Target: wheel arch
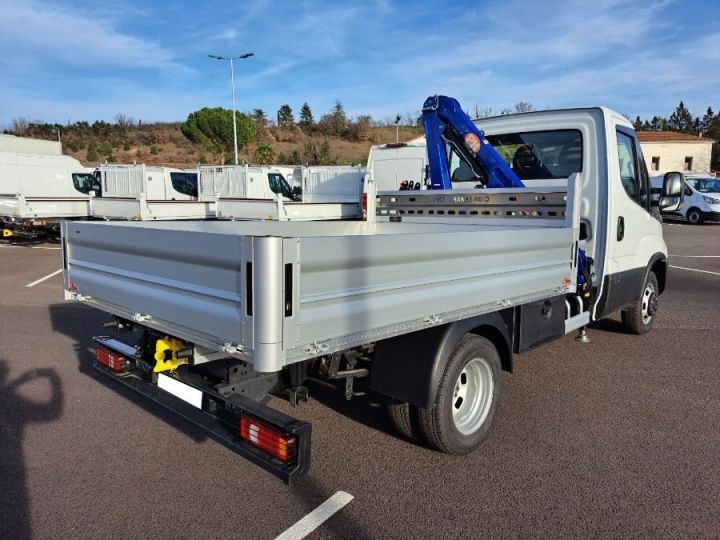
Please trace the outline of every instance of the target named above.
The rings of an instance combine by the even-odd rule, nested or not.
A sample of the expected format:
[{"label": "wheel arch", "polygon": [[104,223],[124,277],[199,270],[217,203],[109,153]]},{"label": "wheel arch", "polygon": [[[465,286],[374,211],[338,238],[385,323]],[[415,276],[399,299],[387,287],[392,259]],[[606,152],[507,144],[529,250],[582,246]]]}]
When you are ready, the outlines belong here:
[{"label": "wheel arch", "polygon": [[512,371],[512,354],[514,315],[514,308],[509,308],[501,311],[490,313],[377,342],[371,375],[371,389],[386,396],[424,408],[430,407],[433,402],[448,360],[457,343],[467,334],[474,334],[488,339],[497,350],[501,360],[501,368],[506,371]]}]

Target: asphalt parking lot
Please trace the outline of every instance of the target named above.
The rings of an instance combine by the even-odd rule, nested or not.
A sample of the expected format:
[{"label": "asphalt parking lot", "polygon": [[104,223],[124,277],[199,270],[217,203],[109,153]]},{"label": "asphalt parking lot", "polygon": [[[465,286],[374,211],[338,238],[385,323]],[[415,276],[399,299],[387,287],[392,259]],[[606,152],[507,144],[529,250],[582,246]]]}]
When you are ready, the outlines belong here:
[{"label": "asphalt parking lot", "polygon": [[617,320],[602,321],[589,329],[590,344],[577,343],[571,336],[516,358],[515,374],[504,376],[504,395],[492,432],[479,451],[464,458],[444,455],[396,438],[384,410],[370,399],[345,402],[343,396],[317,386],[311,387],[311,401],[295,409],[275,398],[271,404],[313,425],[313,465],[307,478],[291,488],[171,415],[92,373],[90,337],[101,333],[105,315],[77,303],[62,301],[61,275],[49,276],[60,268],[60,251],[53,244],[0,246],[0,538],[37,537],[197,538],[221,535],[237,538],[274,538],[340,491],[353,498],[313,532],[311,538],[392,538],[566,537],[718,537],[720,526],[720,225],[664,225],[672,266],[654,330],[641,337],[622,333]]}]

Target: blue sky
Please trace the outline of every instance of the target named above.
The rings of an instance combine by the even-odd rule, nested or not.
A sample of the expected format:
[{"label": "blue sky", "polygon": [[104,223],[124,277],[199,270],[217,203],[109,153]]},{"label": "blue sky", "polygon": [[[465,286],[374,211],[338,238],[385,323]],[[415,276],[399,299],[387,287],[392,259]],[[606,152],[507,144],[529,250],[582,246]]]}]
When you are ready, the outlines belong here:
[{"label": "blue sky", "polygon": [[306,100],[317,118],[339,98],[350,115],[369,114],[381,120],[417,112],[426,96],[441,93],[457,97],[466,109],[510,107],[521,99],[538,108],[607,105],[632,116],[669,115],[682,98],[696,116],[709,105],[720,110],[720,1],[652,1],[475,1],[471,2],[382,0],[359,2],[301,0],[284,2],[264,0],[190,2],[186,0],[145,2],[130,0],[110,5],[83,0],[0,0],[0,128],[16,117],[53,122],[111,119],[119,112],[144,121],[184,120],[189,112],[205,106],[231,106],[228,64],[208,59],[207,54],[237,54],[251,50],[257,55],[236,65],[238,109],[262,108],[271,115],[286,102],[297,112]]}]

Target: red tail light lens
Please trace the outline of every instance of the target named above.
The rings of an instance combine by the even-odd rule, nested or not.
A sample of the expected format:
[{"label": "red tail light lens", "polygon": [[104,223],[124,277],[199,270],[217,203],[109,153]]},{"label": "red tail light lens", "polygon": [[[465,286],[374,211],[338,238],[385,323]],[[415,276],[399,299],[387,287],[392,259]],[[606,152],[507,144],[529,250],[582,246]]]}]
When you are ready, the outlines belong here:
[{"label": "red tail light lens", "polygon": [[296,436],[284,433],[280,430],[250,416],[243,415],[240,420],[240,438],[247,443],[251,444],[282,462],[286,464],[293,463],[296,459],[297,453]]},{"label": "red tail light lens", "polygon": [[127,371],[131,365],[127,358],[104,347],[98,345],[96,348],[96,360],[100,363],[116,373],[121,373]]},{"label": "red tail light lens", "polygon": [[363,193],[362,200],[362,209],[365,213],[367,210],[367,193]]}]

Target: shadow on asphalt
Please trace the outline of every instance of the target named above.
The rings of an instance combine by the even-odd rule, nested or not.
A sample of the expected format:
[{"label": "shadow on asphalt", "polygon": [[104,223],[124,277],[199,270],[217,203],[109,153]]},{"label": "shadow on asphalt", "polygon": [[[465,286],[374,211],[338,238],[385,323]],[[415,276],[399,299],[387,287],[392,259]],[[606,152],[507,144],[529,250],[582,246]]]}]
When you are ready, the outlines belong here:
[{"label": "shadow on asphalt", "polygon": [[625,334],[632,335],[633,333],[624,327],[621,321],[606,318],[592,323],[589,326],[590,329],[613,333]]},{"label": "shadow on asphalt", "polygon": [[346,400],[344,393],[344,380],[339,381],[336,387],[327,383],[311,379],[308,384],[310,398],[354,421],[410,444],[419,444],[415,441],[410,441],[401,436],[395,428],[390,419],[387,409],[387,398],[372,393],[362,396],[353,397],[350,401]]},{"label": "shadow on asphalt", "polygon": [[[50,318],[53,330],[69,337],[74,341],[78,364],[78,371],[92,379],[92,384],[102,384],[141,408],[147,411],[196,442],[203,442],[208,438],[206,434],[170,411],[101,374],[94,367],[93,343],[92,338],[99,335],[106,335],[110,333],[101,326],[110,318],[99,311],[77,302],[69,302],[60,304],[50,304],[49,309]],[[134,334],[124,334],[118,339],[132,345],[137,339]]]},{"label": "shadow on asphalt", "polygon": [[[8,380],[9,370],[6,360],[0,360],[0,538],[32,538],[30,511],[26,482],[25,462],[22,446],[25,427],[30,424],[56,421],[62,416],[63,406],[63,396],[60,378],[54,369],[33,369],[25,372],[13,380]],[[50,398],[43,403],[28,399],[17,392],[25,385],[34,383],[40,380],[46,380],[50,388]]]}]

